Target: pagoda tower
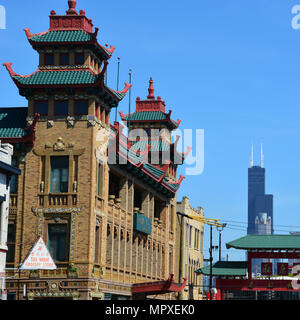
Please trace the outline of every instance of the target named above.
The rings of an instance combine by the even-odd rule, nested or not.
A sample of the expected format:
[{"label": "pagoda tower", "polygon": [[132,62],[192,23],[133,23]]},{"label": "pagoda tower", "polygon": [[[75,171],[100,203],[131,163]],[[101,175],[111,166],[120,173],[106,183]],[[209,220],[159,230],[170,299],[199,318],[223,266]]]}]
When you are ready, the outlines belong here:
[{"label": "pagoda tower", "polygon": [[[39,237],[43,238],[57,266],[57,270],[42,270],[22,271],[17,276],[11,274],[11,288],[17,288],[14,283],[24,280],[27,284],[28,299],[39,299],[43,290],[44,297],[53,297],[56,293],[60,298],[91,299],[90,293],[95,284],[95,278],[99,282],[105,272],[106,254],[101,254],[105,249],[107,226],[107,208],[109,167],[99,159],[97,150],[104,144],[110,133],[110,113],[112,108],[116,108],[131,86],[127,83],[122,91],[115,91],[104,84],[109,60],[116,48],[101,45],[97,40],[98,28],[94,28],[92,20],[87,17],[84,10],[76,11],[76,0],[70,0],[68,9],[64,15],[58,15],[53,9],[50,14],[50,25],[48,31],[32,34],[29,28],[24,30],[30,44],[39,54],[38,69],[29,75],[21,75],[14,71],[11,62],[4,64],[22,96],[28,100],[28,107],[1,109],[0,139],[4,142],[13,144],[15,165],[20,168],[21,174],[12,187],[9,219],[11,227],[9,237],[13,239],[7,263],[7,267],[13,270],[20,266]],[[42,291],[30,290],[33,277],[36,284]],[[22,299],[22,292],[16,290],[16,299]],[[100,289],[94,294],[103,297]]]},{"label": "pagoda tower", "polygon": [[71,126],[76,117],[86,116],[92,124],[94,117],[99,119],[108,126],[111,108],[117,107],[118,103],[123,99],[131,85],[126,83],[124,90],[120,91],[113,90],[106,86],[104,79],[107,71],[108,61],[115,50],[115,46],[103,46],[97,41],[98,28],[93,29],[92,20],[87,18],[84,10],[76,11],[77,0],[68,0],[69,8],[64,15],[57,15],[53,9],[50,14],[50,26],[48,31],[32,34],[29,28],[24,30],[29,42],[39,55],[39,65],[37,70],[31,74],[24,76],[16,73],[12,68],[12,63],[3,63],[18,88],[21,95],[27,98],[29,102],[28,111],[28,121],[32,123],[35,113],[48,120],[48,125],[51,126],[55,117],[69,117]]},{"label": "pagoda tower", "polygon": [[168,167],[167,172],[167,176],[171,181],[176,181],[177,171],[178,165],[182,165],[184,161],[191,149],[189,146],[185,153],[177,151],[177,145],[180,138],[179,136],[176,137],[176,141],[172,142],[171,136],[172,132],[178,128],[181,122],[180,118],[176,121],[171,119],[172,110],[166,113],[166,104],[159,95],[156,99],[154,95],[153,79],[150,78],[149,83],[147,99],[143,100],[139,97],[136,98],[136,110],[132,113],[124,115],[121,111],[120,116],[122,120],[127,126],[129,130],[128,139],[131,144],[133,150],[138,150],[143,153],[147,149],[149,150],[148,159],[151,164],[156,166],[161,169]]}]

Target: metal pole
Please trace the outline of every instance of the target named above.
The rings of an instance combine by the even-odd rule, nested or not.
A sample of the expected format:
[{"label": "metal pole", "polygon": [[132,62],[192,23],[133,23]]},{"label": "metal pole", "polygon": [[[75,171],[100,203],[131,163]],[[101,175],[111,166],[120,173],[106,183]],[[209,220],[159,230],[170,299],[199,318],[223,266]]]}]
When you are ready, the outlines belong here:
[{"label": "metal pole", "polygon": [[219,261],[221,261],[221,229],[219,232]]},{"label": "metal pole", "polygon": [[[129,108],[128,113],[130,116],[131,108],[131,87],[129,90]],[[133,83],[132,82],[132,69],[128,70],[130,71],[129,74],[129,84]],[[128,136],[129,138],[130,125],[130,121],[129,119],[127,123],[128,131]]]},{"label": "metal pole", "polygon": [[210,271],[209,288],[210,296],[210,300],[212,300],[212,264],[213,260],[212,251],[212,225],[210,225],[210,251],[209,249],[210,253]]},{"label": "metal pole", "polygon": [[[118,56],[118,63],[117,78],[117,92],[119,89],[119,82],[120,66],[120,59]],[[115,121],[117,121],[118,105],[116,108]]]}]

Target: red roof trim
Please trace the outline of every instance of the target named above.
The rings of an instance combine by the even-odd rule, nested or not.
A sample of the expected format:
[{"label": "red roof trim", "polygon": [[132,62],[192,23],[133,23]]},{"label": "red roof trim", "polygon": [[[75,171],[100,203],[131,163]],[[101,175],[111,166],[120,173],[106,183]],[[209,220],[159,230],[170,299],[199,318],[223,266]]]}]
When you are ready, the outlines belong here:
[{"label": "red roof trim", "polygon": [[186,286],[187,278],[184,278],[184,283],[180,284],[174,282],[174,276],[175,275],[171,274],[168,280],[164,281],[149,282],[143,283],[133,284],[132,287],[132,293],[143,293],[148,295],[155,294],[163,294],[173,292],[178,292],[182,291],[185,287]]}]

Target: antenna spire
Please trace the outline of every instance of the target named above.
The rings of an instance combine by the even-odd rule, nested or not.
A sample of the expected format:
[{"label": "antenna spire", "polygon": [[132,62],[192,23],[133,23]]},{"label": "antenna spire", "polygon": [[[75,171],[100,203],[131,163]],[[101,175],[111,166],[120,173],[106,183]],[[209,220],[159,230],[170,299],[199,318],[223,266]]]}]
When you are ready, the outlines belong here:
[{"label": "antenna spire", "polygon": [[264,166],[264,160],[263,149],[263,145],[261,142],[261,168],[265,167]]},{"label": "antenna spire", "polygon": [[251,153],[250,164],[250,168],[254,167],[253,166],[253,144],[252,142],[251,149]]}]

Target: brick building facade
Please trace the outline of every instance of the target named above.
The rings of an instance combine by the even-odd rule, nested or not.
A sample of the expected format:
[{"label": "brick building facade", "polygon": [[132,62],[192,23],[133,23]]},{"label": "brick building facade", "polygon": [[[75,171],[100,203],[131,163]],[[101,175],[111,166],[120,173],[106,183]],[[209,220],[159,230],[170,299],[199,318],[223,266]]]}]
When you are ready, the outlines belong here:
[{"label": "brick building facade", "polygon": [[[179,277],[181,273],[187,280],[187,284],[183,291],[181,291],[179,295],[182,300],[203,300],[203,280],[202,276],[194,272],[203,266],[203,252],[204,230],[204,225],[203,223],[193,219],[182,218],[182,216],[177,216],[176,223],[176,237],[178,242],[182,231],[183,237],[181,245],[183,250],[180,252],[180,246],[176,246],[176,270],[175,274]],[[187,215],[202,218],[204,217],[204,210],[201,206],[196,209],[191,206],[189,198],[184,196],[181,202],[177,202],[177,211]]]},{"label": "brick building facade", "polygon": [[[104,82],[109,60],[115,48],[103,46],[97,42],[98,29],[93,30],[92,21],[85,16],[85,10],[76,11],[76,0],[71,0],[66,15],[58,15],[52,10],[50,16],[50,27],[48,31],[32,35],[29,29],[24,30],[29,42],[39,55],[39,66],[37,71],[27,76],[22,76],[13,71],[11,63],[4,64],[22,96],[28,100],[28,108],[1,108],[0,138],[15,145],[14,160],[22,174],[15,179],[11,188],[9,219],[10,229],[10,251],[7,267],[9,278],[7,282],[8,293],[12,299],[24,299],[23,290],[25,285],[27,299],[46,299],[50,298],[71,299],[129,299],[131,295],[131,285],[135,283],[167,279],[175,270],[175,257],[176,235],[175,231],[176,193],[184,177],[176,178],[177,166],[182,164],[187,153],[181,154],[176,151],[176,144],[171,143],[170,134],[181,123],[170,119],[171,112],[165,113],[165,102],[159,97],[155,99],[152,79],[149,86],[149,96],[143,101],[137,98],[137,111],[124,117],[129,129],[129,140],[123,135],[121,125],[117,122],[110,126],[110,113],[125,96],[131,85],[126,83],[122,91],[111,90]],[[35,242],[42,235],[57,266],[57,270],[17,271]],[[132,130],[138,128],[145,130],[160,129],[164,134],[151,136],[149,141],[131,136]],[[159,158],[157,164],[151,164],[146,158],[147,150]],[[110,161],[110,155],[114,155],[116,162]],[[164,154],[170,154],[171,158],[167,161]]]}]

